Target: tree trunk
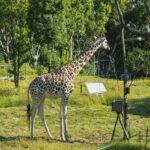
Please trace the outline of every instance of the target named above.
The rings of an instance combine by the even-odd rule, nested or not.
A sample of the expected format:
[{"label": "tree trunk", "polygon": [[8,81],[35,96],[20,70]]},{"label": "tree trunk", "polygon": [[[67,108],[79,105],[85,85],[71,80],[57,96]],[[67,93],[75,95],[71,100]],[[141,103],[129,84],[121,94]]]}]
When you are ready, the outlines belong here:
[{"label": "tree trunk", "polygon": [[3,54],[4,59],[5,63],[8,63],[6,64],[10,65],[10,61],[11,62],[9,58],[7,58],[9,57]]},{"label": "tree trunk", "polygon": [[34,64],[33,62],[34,66],[34,68],[37,69],[38,61],[36,60],[34,60]]},{"label": "tree trunk", "polygon": [[73,55],[73,34],[71,37],[71,41],[70,54],[70,58],[72,61]]},{"label": "tree trunk", "polygon": [[13,67],[14,79],[15,87],[19,87],[17,85],[17,74],[16,61],[16,52],[14,48],[14,45],[12,49],[13,51],[13,58],[14,56],[13,61]]},{"label": "tree trunk", "polygon": [[18,88],[19,86],[19,76],[20,62],[20,52],[18,51],[16,51],[14,40],[14,29],[13,31],[14,20],[12,19],[11,29],[12,33],[11,32],[12,36],[12,44],[11,48],[13,53],[13,67],[14,81],[15,87]]},{"label": "tree trunk", "polygon": [[[124,125],[125,130],[128,132],[127,121],[127,62],[126,53],[125,46],[124,31],[125,24],[124,20],[123,15],[120,8],[118,0],[115,0],[116,5],[120,20],[121,26],[121,40],[122,44],[123,56],[124,72],[124,98],[123,109]],[[126,140],[126,135],[124,131],[124,137]]]}]

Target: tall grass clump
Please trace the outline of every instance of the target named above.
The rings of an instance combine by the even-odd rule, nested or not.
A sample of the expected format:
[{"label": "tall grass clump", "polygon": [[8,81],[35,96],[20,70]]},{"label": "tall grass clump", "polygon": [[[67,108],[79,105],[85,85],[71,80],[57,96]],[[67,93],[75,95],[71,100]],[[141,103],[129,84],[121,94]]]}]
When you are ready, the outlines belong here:
[{"label": "tall grass clump", "polygon": [[0,90],[0,105],[1,109],[3,107],[7,108],[5,107],[12,107],[25,105],[27,102],[27,90],[29,83],[29,81],[20,81],[20,86],[19,88],[15,88],[13,81],[5,80],[0,80],[0,85],[1,83]]},{"label": "tall grass clump", "polygon": [[[98,104],[111,105],[112,103],[112,101],[121,100],[123,99],[123,91],[122,82],[114,79],[107,79],[98,77],[90,76],[78,76],[74,83],[75,84],[75,88],[73,94],[71,96],[71,103],[82,105],[100,105]],[[107,90],[107,92],[101,95],[102,94],[97,94],[90,95],[87,90],[85,86],[86,81],[87,82],[101,82],[103,83]],[[80,86],[82,83],[82,93],[80,93]]]}]

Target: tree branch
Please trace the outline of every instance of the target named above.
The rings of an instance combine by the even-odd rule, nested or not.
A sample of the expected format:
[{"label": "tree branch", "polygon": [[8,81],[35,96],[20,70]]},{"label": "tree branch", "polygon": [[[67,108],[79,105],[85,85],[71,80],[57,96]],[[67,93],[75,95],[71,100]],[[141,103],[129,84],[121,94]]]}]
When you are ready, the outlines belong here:
[{"label": "tree branch", "polygon": [[5,29],[7,28],[2,28],[0,31],[0,45],[2,49],[3,55],[6,63],[10,64],[9,53],[10,53],[9,50],[11,42],[11,38],[10,34],[8,30]]},{"label": "tree branch", "polygon": [[123,26],[125,25],[125,24],[122,12],[121,11],[118,1],[119,0],[115,0],[115,1],[117,8],[120,19],[122,27]]},{"label": "tree branch", "polygon": [[141,32],[130,27],[130,24],[127,24],[126,27],[129,31],[137,35],[144,36],[145,37],[149,36],[150,39],[150,32],[148,32],[149,30],[149,28],[148,30],[149,26],[147,26],[147,30],[145,31],[143,31]]},{"label": "tree branch", "polygon": [[[129,38],[125,39],[125,42],[140,41],[145,41],[145,38],[141,37],[137,37],[133,38]],[[122,43],[117,41],[119,41],[119,39],[115,41],[112,51],[111,56],[112,56],[116,49],[117,45],[121,44]]]}]

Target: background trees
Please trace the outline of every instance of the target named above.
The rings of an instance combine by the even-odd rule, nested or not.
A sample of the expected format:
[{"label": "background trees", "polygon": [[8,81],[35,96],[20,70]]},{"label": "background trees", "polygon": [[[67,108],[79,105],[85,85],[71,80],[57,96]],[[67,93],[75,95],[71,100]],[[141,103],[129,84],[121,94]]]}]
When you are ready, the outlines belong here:
[{"label": "background trees", "polygon": [[[51,71],[78,55],[93,39],[94,35],[98,36],[102,33],[106,33],[108,41],[113,51],[114,48],[113,54],[104,52],[97,52],[95,58],[97,65],[90,62],[83,72],[94,72],[92,71],[87,71],[95,65],[95,73],[99,72],[97,68],[101,59],[108,59],[108,55],[112,55],[118,75],[122,73],[123,69],[121,48],[120,43],[120,34],[119,21],[114,1],[100,0],[102,1],[94,0],[80,0],[82,1],[74,0],[69,1],[67,0],[45,0],[41,1],[37,0],[1,0],[0,3],[0,50],[1,52],[0,57],[1,63],[6,63],[11,65],[9,70],[14,76],[15,84],[17,88],[19,85],[19,75],[20,69],[23,63],[27,62],[36,69],[39,70],[41,65],[47,69],[51,65]],[[150,20],[150,3],[146,0],[131,0],[129,1],[120,1],[120,5],[124,15],[125,23],[130,25],[131,29],[141,32],[148,31],[148,28]],[[134,72],[137,62],[136,56],[134,59],[135,53],[140,56],[145,62],[149,61],[149,52],[150,44],[148,38],[147,38],[141,34],[135,34],[127,28],[125,31],[125,35],[127,54],[129,57],[129,71],[130,73]],[[138,70],[138,75],[149,76],[149,68],[146,63]],[[102,74],[106,74],[108,72],[112,74],[109,70],[113,70],[108,67],[109,63],[106,62],[102,64],[101,69]],[[135,40],[137,37],[141,37],[142,41]],[[141,62],[141,58],[137,60]]]},{"label": "background trees", "polygon": [[27,62],[28,58],[28,44],[29,46],[28,39],[28,29],[26,24],[28,5],[28,1],[26,0],[19,1],[13,0],[8,0],[6,1],[1,1],[0,10],[2,13],[2,19],[0,24],[1,32],[0,38],[1,46],[1,50],[5,60],[5,62],[10,64],[12,66],[9,68],[9,72],[11,72],[14,76],[14,82],[16,87],[19,87],[19,81],[20,69],[23,64],[23,63]]}]

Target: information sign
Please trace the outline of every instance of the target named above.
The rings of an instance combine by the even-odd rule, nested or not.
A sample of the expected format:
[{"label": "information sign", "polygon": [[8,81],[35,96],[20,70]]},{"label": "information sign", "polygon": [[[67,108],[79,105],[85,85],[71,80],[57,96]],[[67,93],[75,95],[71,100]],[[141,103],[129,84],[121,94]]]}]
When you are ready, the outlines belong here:
[{"label": "information sign", "polygon": [[102,94],[106,92],[107,92],[107,91],[103,83],[101,82],[88,82],[86,83],[85,84],[87,89],[90,94],[99,94],[97,93]]}]

